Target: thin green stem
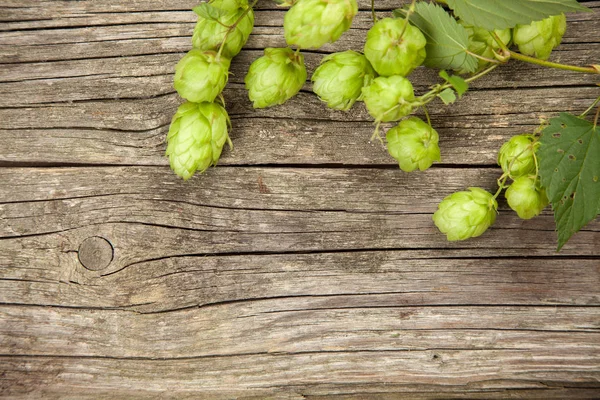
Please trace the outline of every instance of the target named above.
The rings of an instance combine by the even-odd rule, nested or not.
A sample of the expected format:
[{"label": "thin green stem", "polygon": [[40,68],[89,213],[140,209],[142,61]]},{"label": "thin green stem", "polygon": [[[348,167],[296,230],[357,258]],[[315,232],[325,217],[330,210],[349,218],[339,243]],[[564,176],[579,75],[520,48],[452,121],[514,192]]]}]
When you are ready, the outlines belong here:
[{"label": "thin green stem", "polygon": [[375,10],[375,0],[371,0],[371,9],[373,22],[374,24],[378,21]]},{"label": "thin green stem", "polygon": [[499,66],[496,64],[495,64],[484,70],[464,80],[468,83],[469,83],[478,79],[486,75],[490,72],[491,72]]},{"label": "thin green stem", "polygon": [[514,59],[529,63],[551,68],[566,70],[584,73],[595,74],[600,74],[600,70],[598,70],[592,67],[583,67],[563,64],[541,60],[536,58],[524,55],[520,53],[509,50],[510,57]]},{"label": "thin green stem", "polygon": [[581,118],[585,117],[600,101],[600,95],[592,104],[590,107],[580,115]]},{"label": "thin green stem", "polygon": [[532,152],[532,153],[534,160],[535,165],[536,173],[535,179],[537,179],[539,175],[539,170],[538,159],[535,152],[536,151]]},{"label": "thin green stem", "polygon": [[509,53],[510,51],[507,46],[498,35],[496,32],[492,31],[490,33],[498,45],[505,53]]},{"label": "thin green stem", "polygon": [[500,64],[501,62],[500,60],[488,58],[475,53],[468,50],[465,50],[466,53],[473,56],[474,57],[485,61],[489,63],[496,64]]},{"label": "thin green stem", "polygon": [[423,105],[423,110],[425,114],[427,121],[427,123],[430,125],[428,126],[432,126],[431,123],[430,117],[427,109],[425,105]]},{"label": "thin green stem", "polygon": [[508,173],[504,173],[497,181],[498,186],[498,190],[496,192],[493,196],[494,199],[497,199],[501,192],[506,186],[505,185],[506,181],[508,178]]},{"label": "thin green stem", "polygon": [[415,9],[416,0],[412,0],[412,2],[405,14],[405,23],[403,28],[401,32],[399,37],[402,38],[409,24],[409,20],[410,16],[414,13]]},{"label": "thin green stem", "polygon": [[380,141],[383,146],[385,146],[384,142],[380,134],[380,129],[381,121],[377,121],[375,130],[370,140],[371,142],[376,138]]}]

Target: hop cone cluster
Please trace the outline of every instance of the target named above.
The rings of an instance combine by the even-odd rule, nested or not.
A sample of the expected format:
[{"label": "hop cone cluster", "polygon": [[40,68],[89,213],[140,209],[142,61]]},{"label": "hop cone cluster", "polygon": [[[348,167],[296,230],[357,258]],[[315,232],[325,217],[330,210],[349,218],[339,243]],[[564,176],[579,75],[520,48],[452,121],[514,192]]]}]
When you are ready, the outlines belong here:
[{"label": "hop cone cluster", "polygon": [[168,143],[166,154],[169,158],[171,167],[175,173],[185,180],[189,179],[196,171],[203,172],[211,165],[216,165],[224,145],[229,139],[227,128],[229,124],[229,118],[225,109],[218,104],[209,102],[197,103],[187,102],[179,107],[172,120],[167,137]]},{"label": "hop cone cluster", "polygon": [[440,150],[438,145],[439,137],[437,132],[427,123],[416,117],[412,117],[402,121],[396,126],[387,131],[386,137],[389,154],[398,161],[400,169],[406,172],[411,172],[418,168],[422,171],[427,169],[432,165],[434,161],[440,161]]},{"label": "hop cone cluster", "polygon": [[325,101],[330,108],[347,111],[360,98],[363,86],[368,86],[374,78],[376,74],[369,62],[363,55],[354,51],[349,50],[344,52],[330,54],[322,59],[321,63],[312,76],[313,90],[321,100]]},{"label": "hop cone cluster", "polygon": [[403,117],[408,115],[412,112],[415,99],[413,86],[409,80],[401,76],[396,75],[388,77],[378,77],[368,86],[363,88],[363,100],[370,115],[378,122],[384,122],[397,121]]},{"label": "hop cone cluster", "polygon": [[216,165],[226,141],[231,144],[228,133],[229,117],[222,105],[214,102],[218,97],[228,81],[230,58],[238,54],[248,38],[253,26],[254,15],[246,0],[211,0],[210,3],[202,3],[193,10],[199,15],[192,40],[193,48],[177,63],[174,81],[174,87],[180,96],[188,101],[179,107],[172,119],[167,138],[167,147],[166,154],[169,158],[171,167],[176,174],[187,181],[196,171],[203,172],[211,165]]},{"label": "hop cone cluster", "polygon": [[[217,14],[220,19],[207,18],[205,4],[195,7],[194,10],[198,15],[198,21],[194,30],[192,41],[193,47],[202,50],[209,50],[218,51],[221,44],[224,42],[223,48],[221,54],[228,58],[232,58],[238,54],[246,42],[253,28],[254,22],[254,12],[249,6],[246,0],[213,0],[208,4],[212,9],[212,13]],[[227,34],[229,26],[233,26],[237,21],[237,25]]]},{"label": "hop cone cluster", "polygon": [[552,16],[540,21],[534,22],[528,25],[517,25],[514,29],[513,38],[521,53],[544,60],[548,59],[553,49],[559,45],[566,30],[566,18],[564,14]]},{"label": "hop cone cluster", "polygon": [[230,64],[230,60],[213,51],[202,51],[194,49],[186,54],[179,62],[176,67],[176,71],[174,81],[174,87],[182,98],[192,102],[212,102],[222,91],[228,80],[228,72]]},{"label": "hop cone cluster", "polygon": [[375,23],[372,28],[368,31],[366,41],[364,48],[364,54],[371,63],[378,74],[384,76],[390,76],[395,75],[406,76],[412,72],[415,68],[422,64],[425,59],[426,55],[425,47],[427,42],[426,39],[419,29],[411,25],[404,19],[384,18]]},{"label": "hop cone cluster", "polygon": [[285,39],[289,46],[293,45],[303,49],[315,49],[319,48],[328,42],[334,42],[339,39],[342,34],[350,28],[352,21],[358,10],[356,0],[298,0],[286,13],[284,19],[284,29]]},{"label": "hop cone cluster", "polygon": [[446,197],[438,206],[438,210],[434,213],[433,218],[434,223],[442,233],[446,234],[449,241],[463,240],[480,236],[495,222],[498,204],[492,194],[480,188],[472,187],[467,191],[462,191],[454,193]]},{"label": "hop cone cluster", "polygon": [[267,48],[264,52],[264,56],[254,61],[251,65],[245,79],[245,83],[250,99],[253,103],[254,108],[263,108],[275,105],[282,104],[300,91],[306,80],[307,74],[303,55],[295,52],[288,48]]}]

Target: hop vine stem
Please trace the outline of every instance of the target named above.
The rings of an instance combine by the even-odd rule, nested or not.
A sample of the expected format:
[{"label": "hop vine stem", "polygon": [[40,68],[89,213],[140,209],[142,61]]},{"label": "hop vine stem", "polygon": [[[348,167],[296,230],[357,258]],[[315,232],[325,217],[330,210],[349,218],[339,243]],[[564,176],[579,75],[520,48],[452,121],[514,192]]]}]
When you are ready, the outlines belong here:
[{"label": "hop vine stem", "polygon": [[495,32],[491,32],[494,39],[503,51],[503,61],[507,63],[510,58],[525,62],[546,67],[577,72],[593,74],[600,74],[600,69],[593,67],[584,67],[565,64],[547,61],[532,57],[510,50],[507,46]]}]

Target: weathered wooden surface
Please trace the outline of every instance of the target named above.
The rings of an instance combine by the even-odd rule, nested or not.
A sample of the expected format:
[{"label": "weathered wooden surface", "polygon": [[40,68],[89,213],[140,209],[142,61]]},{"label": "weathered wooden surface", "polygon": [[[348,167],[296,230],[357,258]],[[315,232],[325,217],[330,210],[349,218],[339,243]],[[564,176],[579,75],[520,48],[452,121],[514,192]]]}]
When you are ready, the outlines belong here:
[{"label": "weathered wooden surface", "polygon": [[[374,126],[360,104],[347,114],[327,110],[310,91],[310,84],[285,106],[253,111],[242,86],[244,73],[264,47],[284,46],[281,24],[284,12],[265,0],[258,4],[256,27],[245,50],[233,61],[231,82],[225,92],[233,124],[234,151],[225,151],[219,167],[183,183],[167,168],[164,139],[171,116],[181,101],[171,87],[174,64],[190,46],[195,1],[105,0],[59,1],[5,0],[0,5],[0,383],[0,398],[64,398],[325,399],[480,398],[594,399],[600,397],[600,221],[593,221],[557,254],[552,213],[524,222],[502,204],[496,225],[480,239],[449,244],[435,228],[430,218],[443,196],[471,185],[492,189],[500,172],[494,161],[500,144],[512,135],[533,129],[541,118],[563,111],[581,112],[599,95],[595,77],[513,63],[474,85],[472,92],[452,107],[431,107],[432,121],[441,135],[443,162],[424,173],[402,174],[380,145],[367,142]],[[554,58],[569,64],[597,63],[600,46],[599,1],[585,3],[597,12],[569,16],[569,29]],[[353,28],[324,52],[361,47],[370,22],[369,3],[363,1]],[[411,78],[420,93],[435,79],[435,72],[418,69]],[[305,53],[310,72],[317,66],[323,52]],[[381,16],[399,4],[388,0],[376,2]]]}]

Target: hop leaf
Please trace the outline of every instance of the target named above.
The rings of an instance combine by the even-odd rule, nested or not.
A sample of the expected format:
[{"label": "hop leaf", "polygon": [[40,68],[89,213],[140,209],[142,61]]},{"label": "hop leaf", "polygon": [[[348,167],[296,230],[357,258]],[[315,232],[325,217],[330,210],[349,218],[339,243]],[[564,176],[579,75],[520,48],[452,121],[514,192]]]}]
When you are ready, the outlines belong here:
[{"label": "hop leaf", "polygon": [[440,161],[440,150],[438,145],[439,137],[437,132],[428,124],[416,117],[411,117],[400,122],[397,126],[392,128],[387,132],[386,137],[388,143],[387,147],[390,155],[398,161],[400,169],[406,172],[411,172],[418,168],[421,171],[428,169],[434,161]]},{"label": "hop leaf", "polygon": [[392,76],[388,77],[378,77],[368,86],[362,89],[364,102],[370,115],[378,122],[384,122],[397,121],[403,117],[410,114],[413,110],[415,99],[413,86],[409,80],[401,76]]},{"label": "hop leaf", "polygon": [[321,63],[312,76],[313,86],[313,91],[318,95],[321,100],[326,101],[330,108],[341,110],[346,110],[350,109],[360,96],[363,87],[370,84],[376,74],[369,62],[362,54],[350,50],[343,52],[330,54],[322,59]]},{"label": "hop leaf", "polygon": [[462,69],[468,72],[473,72],[477,67],[478,59],[467,53],[469,41],[467,31],[451,16],[440,6],[432,3],[418,2],[415,7],[415,14],[410,17],[413,24],[418,27],[427,39],[425,66],[438,69],[451,69],[455,70]]},{"label": "hop leaf", "polygon": [[438,209],[433,216],[433,220],[435,224],[441,232],[446,234],[449,241],[463,240],[481,235],[495,222],[498,204],[492,194],[480,188],[471,187],[468,191],[461,191],[448,196],[439,204]]},{"label": "hop leaf", "polygon": [[286,42],[291,46],[295,45],[302,49],[316,49],[328,42],[335,42],[346,31],[350,28],[352,21],[358,10],[356,0],[298,0],[286,13],[284,19],[284,33]]},{"label": "hop leaf", "polygon": [[384,18],[375,23],[372,28],[368,31],[364,51],[366,57],[370,61],[377,73],[383,76],[399,75],[406,76],[412,72],[415,68],[422,64],[426,56],[426,52],[425,48],[427,41],[419,29],[407,23],[406,19],[400,19]]},{"label": "hop leaf", "polygon": [[559,45],[566,30],[566,18],[564,14],[552,16],[540,21],[534,22],[528,25],[517,25],[514,30],[514,43],[518,45],[519,51],[523,54],[535,57],[544,60],[548,59],[553,49]]},{"label": "hop leaf", "polygon": [[559,117],[551,118],[549,126],[545,128],[540,139],[541,145],[539,150],[541,182],[546,191],[553,208],[558,234],[558,251],[565,244],[574,233],[582,228],[597,216],[600,205],[600,128],[583,119],[567,113],[562,113]]},{"label": "hop leaf", "polygon": [[212,102],[224,88],[228,80],[228,72],[230,64],[230,60],[217,54],[213,51],[202,51],[194,49],[188,52],[179,62],[176,67],[176,72],[174,80],[174,87],[180,96],[191,102]]},{"label": "hop leaf", "polygon": [[224,108],[218,104],[209,102],[199,103],[186,102],[179,107],[172,120],[167,138],[168,143],[166,153],[169,158],[171,167],[175,173],[185,180],[189,179],[196,171],[203,172],[211,165],[216,165],[220,157],[225,141],[231,144],[228,134],[229,117]]},{"label": "hop leaf", "polygon": [[529,134],[515,135],[508,141],[503,144],[498,155],[498,163],[504,172],[509,174],[512,179],[534,172],[536,167],[534,154],[539,146],[539,142],[536,142],[533,136]]},{"label": "hop leaf", "polygon": [[514,180],[505,193],[505,197],[511,209],[515,211],[521,219],[530,219],[540,214],[541,212],[549,203],[545,190],[541,187],[539,179],[531,176],[522,176]]},{"label": "hop leaf", "polygon": [[581,5],[575,0],[464,0],[446,0],[449,6],[459,18],[463,20],[470,25],[481,27],[490,30],[512,28],[518,24],[528,24],[534,21],[565,12],[590,11],[589,9]]},{"label": "hop leaf", "polygon": [[254,108],[263,108],[275,105],[282,104],[300,91],[306,80],[307,74],[303,55],[295,52],[288,48],[267,48],[264,52],[265,55],[254,61],[251,65],[245,79],[245,84],[248,91],[250,100],[253,101]]}]

